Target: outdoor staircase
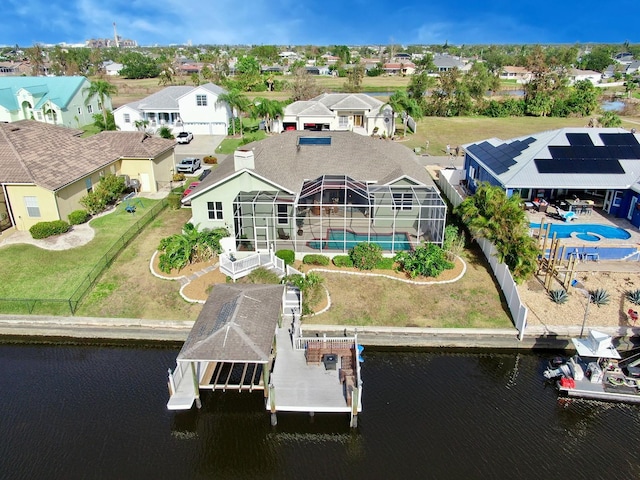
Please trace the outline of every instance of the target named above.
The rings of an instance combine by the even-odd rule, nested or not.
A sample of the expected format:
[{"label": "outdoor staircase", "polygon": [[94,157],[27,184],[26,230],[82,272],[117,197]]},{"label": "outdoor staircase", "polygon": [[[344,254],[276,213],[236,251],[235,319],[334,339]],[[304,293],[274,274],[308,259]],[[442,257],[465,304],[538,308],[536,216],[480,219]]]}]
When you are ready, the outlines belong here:
[{"label": "outdoor staircase", "polygon": [[230,254],[220,254],[219,261],[219,267],[221,272],[229,277],[234,281],[249,274],[254,270],[261,267],[273,272],[280,278],[290,274],[301,273],[289,266],[285,266],[284,261],[275,255],[274,250],[270,248],[269,252],[263,253],[254,253],[240,258],[236,258]]}]

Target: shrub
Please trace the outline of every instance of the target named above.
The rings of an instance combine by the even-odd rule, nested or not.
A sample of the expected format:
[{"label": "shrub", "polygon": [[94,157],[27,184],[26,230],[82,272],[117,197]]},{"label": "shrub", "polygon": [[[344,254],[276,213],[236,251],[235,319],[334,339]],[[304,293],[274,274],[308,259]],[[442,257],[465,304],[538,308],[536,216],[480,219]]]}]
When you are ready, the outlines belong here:
[{"label": "shrub", "polygon": [[91,214],[96,214],[102,212],[106,207],[107,203],[106,199],[103,195],[98,192],[91,191],[85,196],[80,199],[79,203],[85,207],[87,211]]},{"label": "shrub", "polygon": [[29,230],[32,238],[37,239],[41,239],[60,234],[65,233],[69,230],[70,226],[68,223],[62,220],[54,220],[56,221],[44,222],[40,222],[33,225]]},{"label": "shrub", "polygon": [[213,156],[206,156],[203,158],[203,162],[206,164],[217,164],[217,157]]},{"label": "shrub", "polygon": [[316,254],[308,254],[303,257],[303,263],[306,264],[311,265],[328,266],[330,263],[330,259],[324,255]]},{"label": "shrub", "polygon": [[610,297],[607,291],[600,288],[589,292],[591,302],[599,306],[602,305],[606,305],[610,302]]},{"label": "shrub", "polygon": [[380,261],[376,263],[375,268],[375,269],[384,270],[393,270],[395,265],[395,260],[396,259],[392,258],[383,257]]},{"label": "shrub", "polygon": [[415,278],[416,276],[437,277],[442,271],[453,268],[454,264],[448,260],[445,251],[435,244],[423,244],[417,247],[414,251],[404,252],[400,252],[395,256],[395,260],[399,265],[401,270],[409,274],[411,278]]},{"label": "shrub", "polygon": [[548,293],[552,301],[557,304],[563,304],[567,302],[568,301],[568,297],[567,292],[563,289],[555,289],[557,290],[552,290]]},{"label": "shrub", "polygon": [[292,265],[295,260],[295,252],[292,250],[284,249],[282,250],[278,250],[275,254],[278,258],[282,259],[285,263],[285,265]]},{"label": "shrub", "polygon": [[355,267],[362,270],[372,270],[382,258],[382,249],[379,244],[363,242],[358,244],[349,251],[349,255]]},{"label": "shrub", "polygon": [[182,205],[181,203],[182,195],[178,193],[170,193],[167,198],[168,206],[170,209],[175,210],[180,209]]},{"label": "shrub", "polygon": [[68,218],[70,225],[77,225],[85,223],[90,217],[89,213],[85,210],[75,210],[68,215]]},{"label": "shrub", "polygon": [[350,256],[346,255],[338,255],[340,256],[336,256],[332,259],[333,263],[336,267],[353,267],[353,261],[352,261]]},{"label": "shrub", "polygon": [[94,188],[95,192],[105,197],[107,203],[113,203],[118,200],[120,196],[126,189],[126,185],[124,177],[110,174],[103,177],[100,181]]},{"label": "shrub", "polygon": [[172,180],[176,182],[183,181],[185,180],[185,175],[182,173],[174,173],[172,179]]},{"label": "shrub", "polygon": [[640,305],[640,289],[636,289],[636,290],[626,292],[626,298],[631,302],[636,305]]}]

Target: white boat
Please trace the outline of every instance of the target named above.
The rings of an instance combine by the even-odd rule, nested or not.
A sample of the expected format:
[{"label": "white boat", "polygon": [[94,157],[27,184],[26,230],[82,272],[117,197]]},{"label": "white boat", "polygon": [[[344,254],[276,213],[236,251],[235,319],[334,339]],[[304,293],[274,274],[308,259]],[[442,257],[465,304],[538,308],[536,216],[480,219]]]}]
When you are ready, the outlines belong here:
[{"label": "white boat", "polygon": [[577,338],[571,339],[578,353],[569,359],[555,359],[543,374],[548,379],[554,379],[560,394],[565,396],[599,400],[632,403],[640,403],[640,358],[624,366],[619,353],[612,343],[612,337],[601,332],[591,331],[587,338]]}]

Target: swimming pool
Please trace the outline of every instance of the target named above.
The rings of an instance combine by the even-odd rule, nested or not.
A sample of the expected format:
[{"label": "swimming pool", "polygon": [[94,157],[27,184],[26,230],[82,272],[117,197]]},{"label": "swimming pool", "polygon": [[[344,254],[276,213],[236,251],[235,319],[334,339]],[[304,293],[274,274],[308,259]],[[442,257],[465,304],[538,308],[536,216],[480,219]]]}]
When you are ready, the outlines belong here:
[{"label": "swimming pool", "polygon": [[357,233],[347,230],[329,229],[327,239],[320,241],[312,241],[308,242],[308,246],[314,249],[328,249],[337,250],[350,249],[359,243],[366,242],[375,243],[381,246],[382,250],[392,250],[392,246],[394,251],[405,250],[411,250],[411,245],[407,233],[385,234],[376,234],[372,233],[370,237],[366,234]]},{"label": "swimming pool", "polygon": [[[630,238],[631,234],[625,230],[618,227],[599,224],[551,224],[550,236],[557,232],[557,238],[571,238],[571,234],[575,232],[577,238],[586,241],[599,241],[601,237],[608,239],[620,239],[625,240]],[[531,223],[530,228],[538,229],[540,224]]]}]

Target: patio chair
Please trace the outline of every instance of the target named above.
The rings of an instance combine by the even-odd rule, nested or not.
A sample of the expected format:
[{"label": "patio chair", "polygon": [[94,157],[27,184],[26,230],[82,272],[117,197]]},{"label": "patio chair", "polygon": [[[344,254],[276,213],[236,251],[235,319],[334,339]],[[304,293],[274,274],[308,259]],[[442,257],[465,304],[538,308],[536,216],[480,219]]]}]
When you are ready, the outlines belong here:
[{"label": "patio chair", "polygon": [[279,239],[284,240],[289,240],[290,238],[290,236],[286,233],[284,229],[280,227],[279,229],[278,227],[278,235]]}]

